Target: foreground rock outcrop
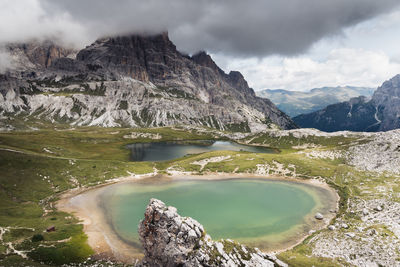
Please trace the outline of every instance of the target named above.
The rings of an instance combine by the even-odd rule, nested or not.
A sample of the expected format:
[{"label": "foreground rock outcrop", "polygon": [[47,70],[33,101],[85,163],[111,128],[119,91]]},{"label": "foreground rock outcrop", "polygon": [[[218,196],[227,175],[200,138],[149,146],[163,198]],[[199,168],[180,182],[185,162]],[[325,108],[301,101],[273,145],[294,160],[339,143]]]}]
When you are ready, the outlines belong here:
[{"label": "foreground rock outcrop", "polygon": [[267,255],[261,252],[257,249],[250,248],[230,240],[213,241],[199,222],[189,217],[182,217],[177,213],[177,209],[173,207],[167,207],[162,201],[155,199],[151,199],[145,211],[145,218],[141,222],[139,226],[139,234],[144,250],[145,256],[141,264],[143,266],[283,266],[288,266],[274,256]]}]

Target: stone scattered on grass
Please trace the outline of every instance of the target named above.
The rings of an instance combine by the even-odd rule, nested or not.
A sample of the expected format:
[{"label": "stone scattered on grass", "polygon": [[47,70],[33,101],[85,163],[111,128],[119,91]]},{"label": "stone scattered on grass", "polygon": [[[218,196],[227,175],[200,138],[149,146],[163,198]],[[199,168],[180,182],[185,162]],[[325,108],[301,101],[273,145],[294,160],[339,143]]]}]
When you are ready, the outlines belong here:
[{"label": "stone scattered on grass", "polygon": [[319,220],[323,220],[324,218],[324,216],[320,213],[316,213],[314,217],[315,217],[315,219]]},{"label": "stone scattered on grass", "polygon": [[378,211],[382,211],[383,210],[382,206],[379,205],[375,207],[375,210]]},{"label": "stone scattered on grass", "polygon": [[345,235],[351,238],[354,238],[355,236],[355,234],[350,232],[351,233],[345,233]]}]

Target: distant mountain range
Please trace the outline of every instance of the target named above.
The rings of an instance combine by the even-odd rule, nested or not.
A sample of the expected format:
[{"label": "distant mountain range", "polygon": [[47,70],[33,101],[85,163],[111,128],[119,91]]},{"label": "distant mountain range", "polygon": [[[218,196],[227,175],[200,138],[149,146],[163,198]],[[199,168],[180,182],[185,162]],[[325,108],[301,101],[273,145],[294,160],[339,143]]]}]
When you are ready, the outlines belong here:
[{"label": "distant mountain range", "polygon": [[7,50],[15,61],[14,69],[0,76],[0,128],[11,128],[16,120],[28,121],[33,120],[64,123],[76,126],[133,127],[146,127],[169,126],[180,124],[213,127],[221,130],[244,131],[260,131],[277,126],[283,129],[288,129],[296,127],[292,120],[269,100],[257,97],[240,72],[234,71],[226,73],[219,68],[208,54],[203,52],[190,56],[180,53],[170,40],[167,33],[150,36],[134,35],[98,39],[91,45],[79,51],[67,50],[50,42],[8,45]]},{"label": "distant mountain range", "polygon": [[324,131],[330,132],[344,130],[373,132],[374,131],[385,131],[400,128],[400,74],[385,82],[375,91],[371,99],[364,97],[358,97],[341,103],[330,105],[323,109],[309,114],[300,115],[293,118],[296,124],[304,128],[315,128]]},{"label": "distant mountain range", "polygon": [[262,97],[270,99],[277,107],[292,117],[302,114],[310,113],[324,108],[329,105],[349,100],[354,97],[363,96],[371,96],[376,88],[361,87],[345,86],[343,87],[326,87],[313,89],[307,92],[283,90],[284,89],[269,89],[258,91],[256,91],[256,95]]}]

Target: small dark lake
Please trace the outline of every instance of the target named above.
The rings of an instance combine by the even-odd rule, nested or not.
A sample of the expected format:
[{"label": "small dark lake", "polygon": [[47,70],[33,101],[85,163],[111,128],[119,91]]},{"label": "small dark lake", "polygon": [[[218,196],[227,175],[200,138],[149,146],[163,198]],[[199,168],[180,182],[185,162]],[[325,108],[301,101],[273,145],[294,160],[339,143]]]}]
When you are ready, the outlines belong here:
[{"label": "small dark lake", "polygon": [[196,154],[213,151],[227,150],[232,151],[242,151],[256,153],[274,153],[275,151],[269,148],[244,145],[228,141],[210,141],[207,140],[203,141],[193,141],[165,142],[143,143],[130,144],[126,146],[130,151],[130,161],[164,161],[179,158],[191,154]]}]

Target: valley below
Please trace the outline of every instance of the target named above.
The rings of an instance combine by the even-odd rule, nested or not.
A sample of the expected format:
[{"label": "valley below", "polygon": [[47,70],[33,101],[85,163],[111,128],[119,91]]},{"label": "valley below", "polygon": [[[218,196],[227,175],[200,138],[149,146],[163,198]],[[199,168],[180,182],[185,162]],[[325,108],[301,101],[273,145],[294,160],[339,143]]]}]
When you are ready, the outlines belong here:
[{"label": "valley below", "polygon": [[253,1],[147,1],[63,1],[30,0],[26,1],[7,1],[2,5],[4,33],[0,37],[0,267],[281,267],[343,267],[400,267],[400,67],[396,44],[400,22],[400,1]]},{"label": "valley below", "polygon": [[[198,183],[202,181],[216,183],[213,187],[223,192],[223,183],[233,181],[253,181],[249,178],[266,179],[273,183],[282,180],[288,183],[327,185],[338,194],[339,201],[336,209],[331,206],[320,211],[312,208],[303,215],[308,225],[279,245],[266,250],[291,266],[307,265],[328,266],[379,264],[386,266],[397,266],[399,257],[398,243],[400,230],[398,220],[400,194],[398,161],[400,157],[398,147],[400,132],[396,130],[382,133],[362,133],[348,132],[326,133],[311,129],[279,130],[270,130],[260,133],[236,133],[201,127],[185,126],[133,129],[129,128],[71,127],[61,125],[56,128],[48,128],[32,131],[0,132],[1,182],[1,228],[0,261],[2,265],[50,266],[56,264],[69,264],[85,261],[87,265],[96,264],[111,265],[106,261],[133,263],[142,257],[140,250],[132,251],[132,244],[121,240],[104,217],[104,212],[99,212],[98,202],[81,200],[106,188],[126,183],[154,186],[173,181]],[[165,161],[130,161],[130,150],[125,146],[136,143],[174,142],[184,140],[199,140],[230,141],[246,145],[266,147],[278,152],[272,153],[220,150],[191,154]],[[163,200],[169,205],[176,206],[183,215],[193,217],[203,223],[206,231],[208,222],[202,220],[172,201]],[[82,203],[80,213],[70,205],[69,199]],[[229,238],[229,233],[214,236],[210,227],[210,235],[214,238]],[[249,242],[236,236],[237,240],[250,246],[255,243]],[[317,212],[322,212],[322,221],[314,218]],[[137,222],[132,222],[131,229],[137,229]],[[223,179],[236,177],[240,179],[221,181]],[[45,231],[53,226],[56,231]],[[109,235],[104,243],[104,233]],[[42,236],[38,242],[34,237]],[[243,219],[249,219],[244,212]],[[271,205],[279,207],[279,202]]]},{"label": "valley below", "polygon": [[[173,266],[183,263],[193,266],[273,266],[394,266],[399,265],[399,216],[400,130],[374,133],[344,131],[329,133],[311,129],[297,129],[295,122],[268,99],[258,97],[239,71],[224,72],[205,51],[190,55],[181,53],[165,32],[154,35],[129,35],[101,38],[79,51],[70,51],[51,42],[7,45],[7,50],[17,60],[15,67],[0,76],[0,265],[17,266],[91,265],[96,266],[122,265]],[[367,105],[353,106],[354,99],[339,105],[340,117],[362,124],[374,125],[374,130],[390,130],[397,127],[396,109],[382,108],[395,106],[399,79],[397,75],[377,89]],[[91,195],[106,189],[116,194],[107,198],[101,194],[94,200]],[[322,195],[313,190],[316,184],[330,186]],[[180,180],[189,177],[194,185],[185,187]],[[331,190],[335,190],[340,201],[332,201]],[[175,186],[160,185],[168,180]],[[260,185],[250,178],[263,179]],[[327,117],[328,124],[339,124]],[[125,190],[130,197],[118,195]],[[286,185],[276,187],[281,179]],[[122,184],[123,190],[112,190]]]}]

